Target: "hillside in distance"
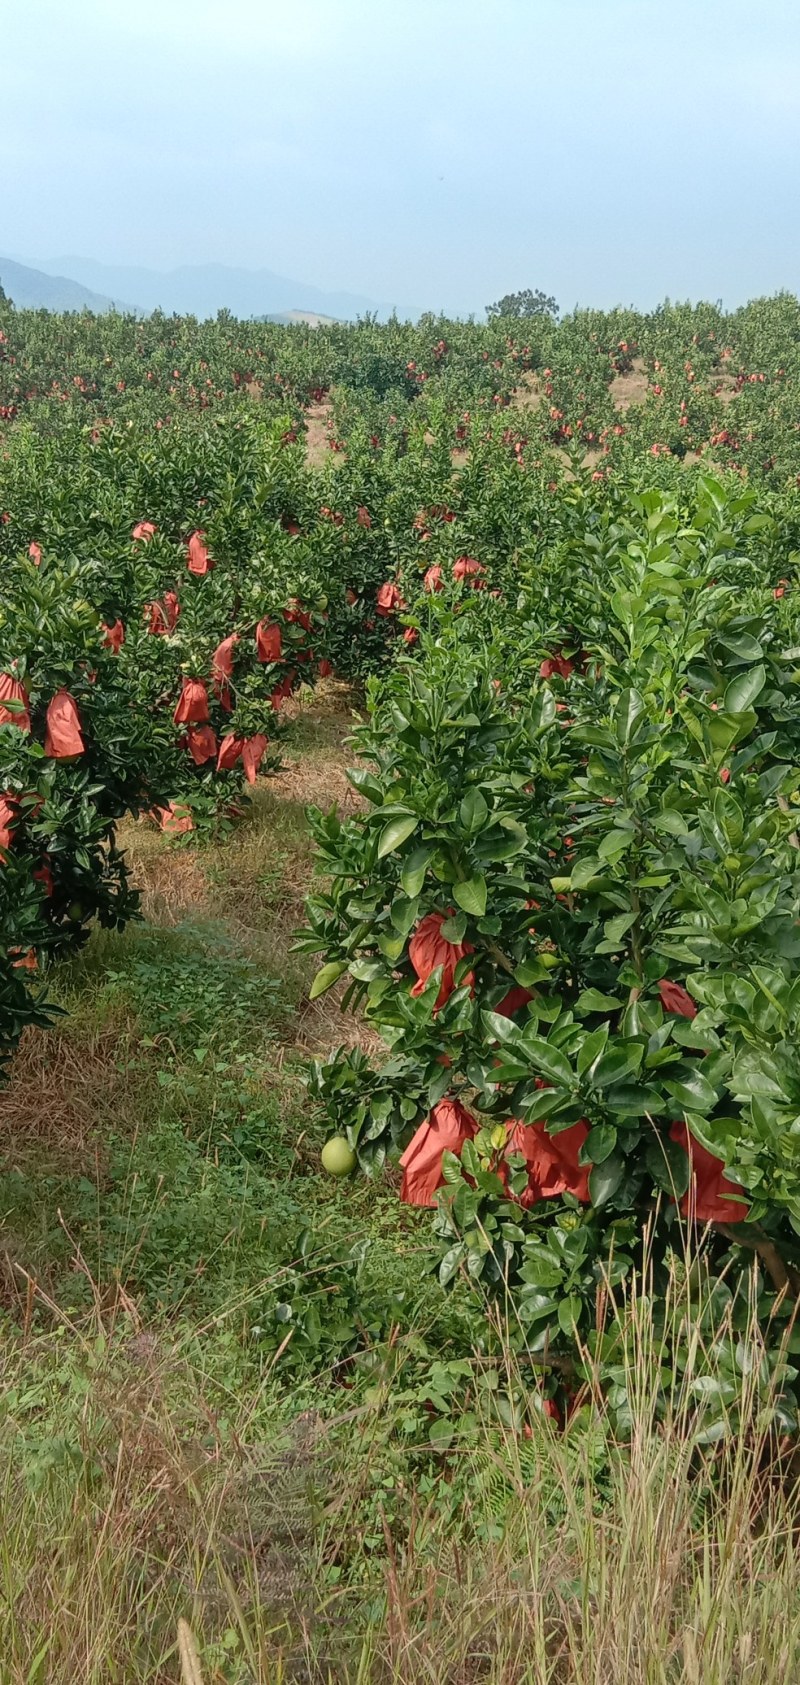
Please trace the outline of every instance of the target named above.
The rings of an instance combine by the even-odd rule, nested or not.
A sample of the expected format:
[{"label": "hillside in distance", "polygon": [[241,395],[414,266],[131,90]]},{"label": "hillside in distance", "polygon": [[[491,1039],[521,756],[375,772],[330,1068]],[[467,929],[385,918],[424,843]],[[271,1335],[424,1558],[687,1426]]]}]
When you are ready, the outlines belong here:
[{"label": "hillside in distance", "polygon": [[[0,257],[0,285],[8,298],[20,309],[46,309],[56,312],[67,312],[89,310],[95,313],[104,313],[115,307],[116,301],[61,273],[56,266],[48,272],[21,264],[9,258]],[[117,308],[124,309],[128,306],[116,304]]]},{"label": "hillside in distance", "polygon": [[[168,272],[137,266],[110,265],[79,256],[71,255],[36,262],[45,274],[66,276],[99,294],[112,299],[124,299],[134,308],[147,313],[159,308],[166,313],[190,314],[202,318],[215,317],[219,310],[224,309],[241,318],[290,315],[294,312],[311,312],[322,317],[347,320],[370,313],[386,320],[395,306],[358,294],[329,290],[282,276],[268,269],[251,270],[219,264],[184,265]],[[397,312],[403,318],[416,318],[420,310],[398,305]]]}]

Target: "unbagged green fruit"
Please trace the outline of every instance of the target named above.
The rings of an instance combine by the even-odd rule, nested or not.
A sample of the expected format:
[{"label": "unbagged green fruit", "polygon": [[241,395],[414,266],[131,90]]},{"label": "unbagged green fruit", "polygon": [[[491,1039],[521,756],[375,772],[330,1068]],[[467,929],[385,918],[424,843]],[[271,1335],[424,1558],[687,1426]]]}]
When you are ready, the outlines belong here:
[{"label": "unbagged green fruit", "polygon": [[323,1168],[331,1175],[337,1178],[342,1178],[351,1174],[357,1163],[356,1155],[350,1147],[345,1137],[338,1134],[330,1138],[326,1143],[322,1151],[321,1160]]}]

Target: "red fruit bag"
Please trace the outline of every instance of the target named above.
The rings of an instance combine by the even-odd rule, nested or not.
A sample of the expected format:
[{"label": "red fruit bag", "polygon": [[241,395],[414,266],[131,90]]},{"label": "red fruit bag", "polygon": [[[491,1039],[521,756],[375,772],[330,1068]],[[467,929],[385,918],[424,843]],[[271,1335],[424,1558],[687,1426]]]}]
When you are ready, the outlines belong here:
[{"label": "red fruit bag", "polygon": [[243,767],[246,779],[249,784],[255,784],[259,768],[268,744],[268,739],[264,734],[258,733],[245,740],[242,750],[242,757]]},{"label": "red fruit bag", "polygon": [[244,750],[244,739],[230,732],[223,738],[219,748],[217,763],[217,771],[230,770],[234,767]]},{"label": "red fruit bag", "polygon": [[197,577],[204,577],[214,565],[205,542],[206,533],[202,530],[196,530],[191,536],[188,543],[188,570]]},{"label": "red fruit bag", "polygon": [[277,624],[261,622],[256,629],[256,641],[257,659],[263,663],[271,663],[281,661],[282,654],[281,630]]},{"label": "red fruit bag", "polygon": [[104,626],[104,633],[103,644],[114,653],[118,653],[125,640],[125,627],[118,617],[112,626]]},{"label": "red fruit bag", "polygon": [[85,752],[85,744],[82,735],[80,717],[74,700],[66,688],[58,691],[47,709],[46,720],[45,754],[54,758],[64,760],[74,759]]},{"label": "red fruit bag", "polygon": [[188,726],[186,738],[186,744],[192,759],[196,765],[202,765],[216,757],[217,753],[217,741],[215,732],[210,724]]},{"label": "red fruit bag", "polygon": [[233,633],[221,641],[213,653],[211,664],[213,688],[221,705],[229,713],[233,706],[230,683],[233,674],[234,652],[239,640],[238,633]]},{"label": "red fruit bag", "polygon": [[209,720],[209,710],[207,688],[203,681],[184,677],[182,684],[182,692],[173,714],[173,720],[176,725],[187,724],[206,724]]},{"label": "red fruit bag", "polygon": [[[0,674],[0,724],[15,724],[21,731],[29,732],[31,728],[29,709],[29,699],[22,683],[8,674]],[[14,709],[4,705],[8,703],[19,704]]]}]

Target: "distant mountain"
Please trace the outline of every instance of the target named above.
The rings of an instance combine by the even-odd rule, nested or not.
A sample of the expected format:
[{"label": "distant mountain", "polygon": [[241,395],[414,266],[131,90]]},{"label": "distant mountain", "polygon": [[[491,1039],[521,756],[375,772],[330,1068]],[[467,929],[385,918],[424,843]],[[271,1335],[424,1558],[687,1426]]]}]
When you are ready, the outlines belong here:
[{"label": "distant mountain", "polygon": [[290,310],[282,312],[269,314],[260,319],[265,321],[282,325],[289,325],[293,323],[302,323],[314,327],[330,325],[335,325],[342,319],[320,314],[322,313],[306,310]]},{"label": "distant mountain", "polygon": [[[360,295],[330,291],[281,276],[269,270],[246,270],[218,264],[181,267],[165,273],[143,267],[112,266],[81,257],[68,256],[50,260],[37,260],[37,266],[47,274],[65,276],[112,299],[126,299],[133,307],[146,312],[161,308],[165,313],[193,314],[201,318],[213,317],[223,308],[240,318],[275,316],[295,318],[308,312],[324,317],[347,320],[372,312],[384,319],[392,313],[393,306]],[[420,311],[397,307],[399,316],[416,318]]]},{"label": "distant mountain", "polygon": [[95,292],[73,279],[55,271],[48,272],[25,266],[8,258],[0,257],[0,283],[7,297],[19,308],[43,308],[56,312],[64,312],[89,310],[96,313],[104,313],[115,307],[111,298]]}]

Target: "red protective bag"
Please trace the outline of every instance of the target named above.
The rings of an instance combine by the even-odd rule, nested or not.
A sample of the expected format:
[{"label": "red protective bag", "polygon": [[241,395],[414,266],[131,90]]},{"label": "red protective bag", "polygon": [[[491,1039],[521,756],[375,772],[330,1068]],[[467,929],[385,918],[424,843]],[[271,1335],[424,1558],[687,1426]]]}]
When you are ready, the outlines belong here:
[{"label": "red protective bag", "polygon": [[691,1020],[696,1017],[698,1009],[696,1004],[692,998],[682,986],[664,978],[657,985],[658,992],[665,1011]]},{"label": "red protective bag", "polygon": [[32,876],[34,880],[42,884],[45,894],[49,899],[53,896],[55,888],[52,872],[47,858],[43,858],[39,866],[33,871]]},{"label": "red protective bag", "polygon": [[590,1203],[588,1180],[591,1165],[581,1166],[578,1161],[578,1154],[588,1135],[588,1126],[583,1119],[557,1134],[550,1135],[544,1119],[529,1125],[511,1118],[508,1123],[513,1126],[506,1149],[506,1155],[519,1154],[526,1160],[528,1168],[528,1187],[520,1201],[527,1209],[542,1199],[570,1193],[585,1203]]},{"label": "red protective bag", "polygon": [[292,692],[292,686],[296,673],[292,669],[270,693],[270,700],[273,708],[278,711],[283,701],[289,698]]},{"label": "red protective bag", "polygon": [[457,559],[453,566],[453,580],[460,582],[471,579],[475,581],[476,585],[481,585],[481,576],[485,574],[485,568],[479,561],[468,556],[462,556]]},{"label": "red protective bag", "polygon": [[146,520],[137,523],[132,530],[132,540],[147,542],[156,534],[157,528],[155,524]]},{"label": "red protective bag", "polygon": [[311,631],[311,616],[296,600],[292,600],[284,612],[284,618],[287,623],[300,625],[306,631]]},{"label": "red protective bag", "polygon": [[257,659],[263,663],[271,663],[280,661],[282,657],[281,627],[274,623],[261,622],[256,629],[256,643]]},{"label": "red protective bag", "polygon": [[125,640],[125,627],[118,617],[112,626],[105,626],[103,644],[114,653],[118,653]]},{"label": "red protective bag", "polygon": [[197,577],[205,577],[214,565],[205,542],[206,535],[203,530],[198,529],[191,536],[188,543],[188,570]]},{"label": "red protective bag", "polygon": [[211,760],[215,759],[217,754],[217,740],[215,732],[210,724],[203,725],[190,725],[187,731],[185,742],[192,759],[196,765],[202,765]]},{"label": "red protective bag", "polygon": [[[22,731],[29,732],[31,728],[29,709],[29,699],[25,688],[20,681],[8,674],[0,674],[0,724],[14,724]],[[15,703],[21,705],[13,709],[4,705],[8,703]]]},{"label": "red protective bag", "polygon": [[[432,973],[438,966],[442,966],[442,978],[436,1005],[436,1011],[446,1002],[455,987],[454,974],[458,963],[474,949],[470,943],[453,944],[441,935],[441,925],[455,915],[452,909],[445,912],[431,912],[420,921],[409,944],[409,958],[419,981],[411,989],[412,996],[417,997],[422,993]],[[470,971],[464,980],[464,985],[474,989],[474,976]]]},{"label": "red protective bag", "polygon": [[184,803],[169,802],[165,807],[158,807],[152,811],[163,833],[171,836],[175,836],[189,833],[195,828],[191,813]]},{"label": "red protective bag", "polygon": [[673,1123],[670,1132],[670,1139],[684,1148],[690,1160],[691,1172],[689,1187],[679,1204],[681,1214],[699,1223],[714,1222],[732,1224],[746,1220],[749,1214],[749,1205],[731,1196],[743,1195],[744,1190],[727,1176],[723,1161],[714,1156],[691,1135],[684,1119]]},{"label": "red protective bag", "polygon": [[474,1136],[478,1127],[475,1120],[457,1100],[445,1099],[435,1106],[428,1117],[418,1129],[400,1159],[403,1175],[400,1198],[406,1203],[419,1206],[435,1206],[437,1190],[444,1185],[442,1162],[444,1152],[449,1151],[459,1155],[466,1140]]},{"label": "red protective bag", "polygon": [[173,714],[173,720],[176,725],[195,724],[206,724],[209,720],[209,708],[206,684],[202,681],[184,677],[182,683],[182,692]]},{"label": "red protective bag", "polygon": [[223,738],[219,748],[216,771],[232,770],[243,753],[245,740],[230,732]]},{"label": "red protective bag", "polygon": [[46,720],[45,755],[62,760],[72,760],[85,752],[85,743],[82,735],[80,718],[75,701],[66,689],[62,688],[55,695],[47,709]]},{"label": "red protective bag", "polygon": [[268,744],[268,738],[263,734],[257,733],[245,740],[242,749],[242,762],[246,780],[251,785],[255,783],[259,768]]},{"label": "red protective bag", "polygon": [[233,674],[234,652],[239,640],[239,635],[234,632],[219,643],[212,656],[211,665],[213,687],[221,706],[229,713],[233,706],[230,683]]},{"label": "red protective bag", "polygon": [[387,581],[379,588],[376,601],[378,615],[385,617],[402,609],[406,606],[401,593],[398,588],[393,582]]}]

